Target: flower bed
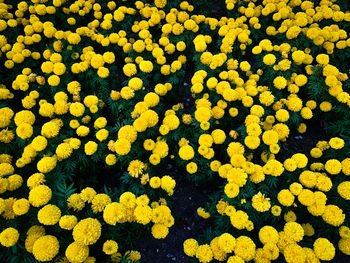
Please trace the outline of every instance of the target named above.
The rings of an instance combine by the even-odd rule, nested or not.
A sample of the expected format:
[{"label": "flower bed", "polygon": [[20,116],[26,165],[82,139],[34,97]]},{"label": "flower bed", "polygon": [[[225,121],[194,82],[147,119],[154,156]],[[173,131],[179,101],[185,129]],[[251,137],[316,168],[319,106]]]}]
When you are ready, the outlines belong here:
[{"label": "flower bed", "polygon": [[142,262],[142,254],[134,249],[142,239],[165,239],[178,219],[173,215],[181,209],[172,204],[177,181],[186,179],[186,183],[210,189],[209,202],[193,211],[211,228],[198,236],[176,242],[183,244],[183,250],[190,262],[274,262],[305,263],[331,261],[339,254],[350,255],[349,215],[350,211],[350,97],[349,93],[350,25],[350,7],[348,1],[324,0],[319,1],[283,0],[248,1],[226,0],[216,6],[215,1],[191,1],[165,0],[143,1],[49,0],[14,1],[2,0],[0,4],[0,224],[1,257],[8,262]]}]

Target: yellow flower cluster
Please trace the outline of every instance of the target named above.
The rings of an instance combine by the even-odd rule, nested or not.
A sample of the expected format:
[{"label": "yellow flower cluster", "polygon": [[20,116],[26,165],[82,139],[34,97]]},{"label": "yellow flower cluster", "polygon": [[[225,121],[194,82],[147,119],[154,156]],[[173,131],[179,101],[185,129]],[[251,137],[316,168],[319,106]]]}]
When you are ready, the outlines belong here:
[{"label": "yellow flower cluster", "polygon": [[86,263],[107,258],[113,262],[138,261],[142,256],[136,251],[124,251],[138,236],[129,233],[150,233],[156,239],[166,238],[175,220],[169,207],[183,176],[194,184],[214,188],[209,202],[193,212],[213,227],[206,240],[186,239],[183,252],[197,262],[225,261],[229,263],[267,263],[278,259],[282,255],[287,263],[331,261],[338,250],[350,256],[349,204],[350,196],[350,136],[349,107],[350,11],[345,1],[327,0],[316,1],[286,0],[247,1],[225,0],[219,15],[213,13],[215,1],[152,0],[148,1],[44,0],[23,0],[16,2],[1,0],[0,5],[0,173],[0,244],[6,248],[16,246],[5,253],[30,253],[39,263],[48,261]]},{"label": "yellow flower cluster", "polygon": [[[232,262],[246,262],[254,259],[255,262],[267,262],[275,260],[280,256],[280,253],[284,255],[286,262],[305,262],[310,259],[313,262],[319,262],[319,260],[331,261],[335,255],[335,249],[332,243],[327,238],[317,238],[313,245],[313,248],[301,247],[297,243],[303,239],[304,235],[311,236],[314,234],[308,225],[303,225],[293,222],[289,222],[284,225],[283,231],[279,232],[273,227],[267,225],[261,228],[259,232],[259,240],[262,246],[258,249],[256,244],[247,236],[241,236],[237,238],[228,233],[224,233],[221,235],[212,239],[210,244],[199,245],[195,239],[187,239],[183,244],[185,254],[191,257],[196,257],[201,262],[210,262],[213,260]],[[235,254],[230,256],[231,252]]]}]

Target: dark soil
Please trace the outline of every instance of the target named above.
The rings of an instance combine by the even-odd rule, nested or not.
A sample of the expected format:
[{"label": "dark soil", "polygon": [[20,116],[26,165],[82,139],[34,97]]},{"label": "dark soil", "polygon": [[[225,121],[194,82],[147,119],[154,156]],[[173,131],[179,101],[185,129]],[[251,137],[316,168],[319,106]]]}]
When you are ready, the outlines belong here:
[{"label": "dark soil", "polygon": [[346,255],[342,253],[339,251],[337,251],[337,253],[335,257],[331,262],[336,263],[349,263],[350,261],[350,256],[348,255]]},{"label": "dark soil", "polygon": [[185,175],[178,174],[175,176],[171,176],[176,179],[177,184],[175,188],[171,203],[172,213],[175,219],[175,224],[169,230],[169,234],[165,239],[159,240],[152,238],[148,238],[141,240],[135,248],[141,253],[142,257],[141,259],[142,263],[188,262],[188,258],[183,251],[183,243],[186,239],[198,237],[209,225],[205,219],[199,217],[196,212],[197,208],[202,206],[203,207],[208,200],[208,196],[209,192],[203,187],[194,185],[186,180]]},{"label": "dark soil", "polygon": [[312,148],[316,147],[317,141],[328,140],[329,136],[326,129],[327,125],[325,122],[313,121],[307,123],[307,129],[305,133],[301,134],[295,130],[292,130],[288,137],[286,141],[281,143],[281,150],[277,157],[278,160],[282,161],[296,153],[303,153],[309,156],[309,152]]}]

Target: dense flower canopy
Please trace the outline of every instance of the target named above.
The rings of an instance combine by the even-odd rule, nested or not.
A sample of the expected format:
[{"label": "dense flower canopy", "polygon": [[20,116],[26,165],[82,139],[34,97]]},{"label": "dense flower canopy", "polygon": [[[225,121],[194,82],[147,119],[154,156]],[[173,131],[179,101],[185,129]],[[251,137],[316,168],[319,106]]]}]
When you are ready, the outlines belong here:
[{"label": "dense flower canopy", "polygon": [[[191,1],[171,0],[113,1],[83,0],[28,0],[16,1],[0,0],[0,243],[3,247],[2,258],[12,262],[138,262],[142,256],[133,245],[146,234],[156,239],[166,239],[177,219],[174,215],[177,207],[171,205],[179,177],[186,177],[188,184],[216,185],[215,191],[205,206],[193,211],[202,220],[208,220],[212,230],[201,236],[177,241],[183,245],[184,253],[195,262],[274,262],[301,263],[330,261],[339,253],[350,255],[349,203],[350,197],[350,90],[349,70],[350,48],[350,7],[347,1],[259,0]],[[170,163],[176,166],[174,171],[165,170]],[[107,173],[112,179],[103,179]]]}]

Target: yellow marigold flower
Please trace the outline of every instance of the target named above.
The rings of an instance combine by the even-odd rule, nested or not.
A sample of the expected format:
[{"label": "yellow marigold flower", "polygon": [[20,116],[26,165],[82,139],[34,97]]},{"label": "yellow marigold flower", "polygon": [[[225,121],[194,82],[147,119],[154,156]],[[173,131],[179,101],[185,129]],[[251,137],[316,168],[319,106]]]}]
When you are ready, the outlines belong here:
[{"label": "yellow marigold flower", "polygon": [[345,181],[341,183],[340,183],[337,188],[337,192],[338,192],[340,196],[346,200],[350,200],[350,181]]},{"label": "yellow marigold flower", "polygon": [[236,244],[236,240],[232,235],[228,233],[223,233],[225,234],[220,235],[218,239],[218,244],[221,250],[222,249],[225,253],[229,253],[233,252],[234,249]]},{"label": "yellow marigold flower", "polygon": [[[227,261],[227,263],[244,263],[244,261],[241,257],[237,256],[230,256]],[[234,5],[231,3],[230,3],[226,6],[229,6],[230,4]],[[228,8],[230,11],[229,7]]]},{"label": "yellow marigold flower", "polygon": [[207,263],[211,261],[212,261],[213,257],[213,253],[210,246],[206,244],[204,245],[202,245],[198,246],[196,253],[196,257],[200,262]]},{"label": "yellow marigold flower", "polygon": [[287,80],[283,77],[279,76],[275,78],[273,82],[275,88],[280,89],[278,90],[284,89],[287,85]]},{"label": "yellow marigold flower", "polygon": [[131,149],[131,145],[129,141],[127,139],[121,138],[122,139],[118,139],[114,144],[115,149],[117,154],[120,155],[125,155],[129,153]]},{"label": "yellow marigold flower", "polygon": [[98,147],[97,143],[93,141],[90,141],[86,143],[84,147],[84,148],[86,155],[92,155],[97,151],[97,147]]},{"label": "yellow marigold flower", "polygon": [[6,220],[12,219],[16,217],[16,215],[13,210],[13,205],[16,200],[16,199],[11,197],[11,198],[6,199],[2,199],[3,201],[3,211],[2,215]]},{"label": "yellow marigold flower", "polygon": [[179,155],[181,159],[185,160],[189,160],[193,158],[194,156],[194,152],[193,148],[189,145],[185,145],[185,146],[180,147],[179,151]]},{"label": "yellow marigold flower", "polygon": [[17,215],[23,215],[27,213],[30,207],[30,204],[28,200],[24,198],[21,198],[23,199],[16,200],[13,205],[13,212]]},{"label": "yellow marigold flower", "polygon": [[259,232],[259,237],[260,241],[264,244],[270,243],[277,244],[278,240],[279,240],[279,236],[277,230],[271,226],[265,226],[261,228]]},{"label": "yellow marigold flower", "polygon": [[314,235],[315,233],[315,231],[312,225],[308,223],[306,224],[302,224],[302,226],[304,230],[304,234],[307,236],[309,236],[309,237]]},{"label": "yellow marigold flower", "polygon": [[76,117],[79,117],[83,115],[85,111],[85,108],[83,104],[79,102],[75,102],[71,104],[70,105],[69,110],[72,115]]},{"label": "yellow marigold flower", "polygon": [[337,137],[333,137],[335,138],[332,138],[329,142],[330,147],[334,149],[340,149],[344,147],[344,143],[345,144],[343,139]]},{"label": "yellow marigold flower", "polygon": [[70,262],[74,262],[78,263],[79,262],[83,262],[88,258],[89,254],[89,247],[86,245],[81,244],[77,242],[72,242],[67,248],[65,252],[65,255]]},{"label": "yellow marigold flower", "polygon": [[24,140],[30,138],[33,134],[33,128],[30,124],[26,123],[23,123],[19,125],[16,130],[16,133],[18,137]]},{"label": "yellow marigold flower", "polygon": [[272,215],[276,216],[280,216],[281,212],[281,207],[276,205],[274,205],[271,209],[271,211]]},{"label": "yellow marigold flower", "polygon": [[118,134],[118,139],[125,139],[132,143],[137,139],[137,133],[134,127],[130,125],[126,125],[119,129]]},{"label": "yellow marigold flower", "polygon": [[329,261],[333,259],[335,255],[335,248],[331,242],[328,239],[324,238],[319,238],[314,242],[313,247],[315,254],[318,258],[322,260]]},{"label": "yellow marigold flower", "polygon": [[45,137],[38,135],[40,136],[36,136],[33,140],[31,144],[34,149],[38,152],[43,151],[47,146],[47,139]]},{"label": "yellow marigold flower", "polygon": [[123,70],[124,74],[129,77],[130,77],[136,74],[137,73],[137,69],[135,64],[129,63],[128,63],[124,65]]},{"label": "yellow marigold flower", "polygon": [[289,190],[285,189],[284,189],[280,191],[277,196],[278,200],[283,206],[287,206],[287,207],[291,206],[294,202],[294,198],[295,199],[293,195]]},{"label": "yellow marigold flower", "polygon": [[160,100],[159,96],[155,93],[153,92],[149,92],[149,93],[145,95],[144,100],[144,101],[147,105],[149,107],[154,107],[158,104]]},{"label": "yellow marigold flower", "polygon": [[235,254],[240,257],[245,261],[249,261],[253,259],[255,255],[256,250],[256,246],[254,243],[249,237],[245,236],[241,236],[236,239],[236,245],[234,251]]},{"label": "yellow marigold flower", "polygon": [[117,242],[116,242],[112,240],[108,240],[104,242],[103,247],[103,252],[108,255],[113,255],[111,254],[117,253],[118,249],[118,245]]},{"label": "yellow marigold flower", "polygon": [[328,160],[325,164],[325,168],[328,173],[332,175],[339,174],[341,172],[342,166],[340,162],[338,160],[334,159],[332,159]]},{"label": "yellow marigold flower", "polygon": [[194,162],[189,162],[186,166],[186,170],[189,174],[193,174],[197,172],[198,167],[196,163]]},{"label": "yellow marigold flower", "polygon": [[176,184],[175,180],[171,178],[172,177],[166,175],[161,178],[161,188],[166,191],[169,193],[167,194],[172,194],[173,190],[174,189]]},{"label": "yellow marigold flower", "polygon": [[304,235],[304,230],[301,225],[295,222],[287,222],[284,227],[284,231],[289,238],[296,242],[298,242],[302,240]]},{"label": "yellow marigold flower", "polygon": [[274,260],[278,258],[279,256],[279,249],[277,245],[272,243],[266,243],[263,247],[263,252],[265,257],[270,260]]},{"label": "yellow marigold flower", "polygon": [[74,228],[73,229],[73,237],[75,241],[82,245],[91,245],[97,242],[101,234],[101,225],[97,219],[91,218],[87,218],[78,222]]},{"label": "yellow marigold flower", "polygon": [[93,199],[96,195],[96,191],[92,188],[91,187],[87,187],[83,189],[80,194],[81,199],[85,202],[91,203]]},{"label": "yellow marigold flower", "polygon": [[121,223],[126,221],[125,218],[126,208],[122,205],[118,203],[114,202],[109,204],[105,207],[103,214],[103,217],[105,222],[110,225],[116,225],[117,222],[121,222]]},{"label": "yellow marigold flower", "polygon": [[343,214],[343,210],[338,207],[335,205],[327,205],[325,209],[323,215],[322,213],[322,218],[325,222],[334,226],[338,226],[342,224],[344,222],[345,218],[345,214]]},{"label": "yellow marigold flower", "polygon": [[134,213],[134,215],[136,219],[137,222],[144,225],[148,224],[151,221],[152,217],[152,210],[149,206],[145,205],[139,205],[135,208]]},{"label": "yellow marigold flower", "polygon": [[272,65],[276,62],[276,58],[275,55],[271,54],[268,54],[264,56],[263,60],[264,64],[272,66],[270,65]]},{"label": "yellow marigold flower", "polygon": [[212,131],[211,135],[213,139],[213,142],[216,144],[220,144],[224,143],[226,139],[226,135],[224,131],[219,129],[216,129]]},{"label": "yellow marigold flower", "polygon": [[252,199],[252,204],[253,208],[259,212],[265,212],[269,210],[271,206],[269,199],[271,198],[265,198],[263,194],[260,191],[259,193],[253,196]]},{"label": "yellow marigold flower", "polygon": [[151,187],[155,189],[160,187],[161,185],[161,179],[158,177],[152,177],[149,182]]},{"label": "yellow marigold flower", "polygon": [[166,6],[167,2],[167,0],[155,0],[154,3],[156,6],[156,7],[160,8],[164,8]]},{"label": "yellow marigold flower", "polygon": [[297,196],[302,192],[303,188],[301,184],[294,182],[296,183],[292,183],[289,188],[290,191],[293,195]]},{"label": "yellow marigold flower", "polygon": [[[35,120],[35,116],[33,113],[33,112],[27,110],[23,110],[21,111],[16,113],[15,117],[14,118],[15,123],[18,127],[21,123],[26,123],[32,125],[34,124]],[[13,115],[13,113],[9,112],[5,115],[8,115],[11,119]],[[4,108],[2,110],[6,109],[8,108]]]},{"label": "yellow marigold flower", "polygon": [[210,213],[206,212],[204,208],[200,207],[197,209],[197,212],[198,216],[203,217],[201,218],[208,219],[210,217]]},{"label": "yellow marigold flower", "polygon": [[299,195],[298,194],[298,199],[301,204],[305,206],[312,206],[314,204],[315,200],[315,195],[311,190],[307,189],[303,189]]},{"label": "yellow marigold flower", "polygon": [[48,84],[51,86],[58,86],[60,83],[60,77],[56,75],[51,75],[48,79]]},{"label": "yellow marigold flower", "polygon": [[293,263],[304,262],[306,258],[306,256],[305,252],[302,247],[301,247],[295,243],[293,243],[287,245],[284,250],[284,256],[287,263]]},{"label": "yellow marigold flower", "polygon": [[71,230],[72,230],[77,223],[77,218],[73,215],[65,215],[61,217],[59,221],[59,225],[62,229]]},{"label": "yellow marigold flower", "polygon": [[19,233],[17,230],[17,229],[10,227],[11,228],[7,228],[0,233],[0,241],[1,245],[6,247],[10,247],[14,246],[17,242],[19,238]]},{"label": "yellow marigold flower", "polygon": [[117,159],[115,155],[113,154],[108,154],[105,159],[106,164],[111,166],[112,165],[116,164]]},{"label": "yellow marigold flower", "polygon": [[49,204],[40,209],[37,216],[40,223],[46,225],[55,225],[59,220],[61,216],[61,212],[59,208],[57,206]]},{"label": "yellow marigold flower", "polygon": [[70,33],[68,36],[67,41],[71,44],[78,44],[81,40],[81,38],[79,34],[75,33]]},{"label": "yellow marigold flower", "polygon": [[72,154],[73,150],[69,143],[62,143],[58,145],[56,149],[56,154],[59,159],[66,159]]},{"label": "yellow marigold flower", "polygon": [[29,196],[28,199],[31,205],[35,207],[39,207],[44,205],[48,203],[51,199],[52,193],[51,189],[48,186],[44,185],[40,185],[35,187],[29,192]]},{"label": "yellow marigold flower", "polygon": [[111,199],[108,195],[104,194],[98,194],[94,196],[91,203],[91,207],[94,213],[102,212],[105,207],[110,203],[111,203]]},{"label": "yellow marigold flower", "polygon": [[36,240],[33,246],[33,253],[36,260],[41,261],[49,261],[51,260],[58,254],[59,250],[59,243],[56,237],[51,235],[46,235],[41,237]]},{"label": "yellow marigold flower", "polygon": [[80,211],[84,208],[85,204],[83,199],[82,198],[80,194],[75,193],[71,195],[70,196],[67,200],[67,204],[69,208],[73,208],[76,211]]},{"label": "yellow marigold flower", "polygon": [[278,138],[279,140],[278,133],[272,130],[268,130],[270,131],[265,131],[263,134],[262,138],[264,142],[266,145],[270,145],[278,143]]},{"label": "yellow marigold flower", "polygon": [[341,238],[338,244],[338,246],[341,252],[342,252],[347,255],[350,255],[350,238]]},{"label": "yellow marigold flower", "polygon": [[145,164],[142,162],[138,160],[134,160],[130,162],[128,167],[128,171],[131,176],[134,177],[138,178],[142,173],[145,168]]},{"label": "yellow marigold flower", "polygon": [[84,137],[88,135],[90,131],[90,130],[91,129],[86,126],[82,125],[78,127],[76,131],[76,134],[81,137]]},{"label": "yellow marigold flower", "polygon": [[184,249],[184,253],[188,256],[192,257],[196,255],[196,252],[198,248],[198,242],[194,239],[188,239],[184,241],[183,245]]},{"label": "yellow marigold flower", "polygon": [[239,210],[231,214],[230,216],[230,220],[232,225],[236,228],[240,230],[245,228],[248,222],[248,214],[243,211]]},{"label": "yellow marigold flower", "polygon": [[163,120],[163,123],[169,127],[169,130],[174,130],[179,126],[180,122],[177,116],[175,115],[170,115],[166,116]]},{"label": "yellow marigold flower", "polygon": [[17,189],[21,186],[23,182],[23,178],[19,175],[17,174],[15,174],[10,176],[6,179],[8,179],[8,183],[7,190],[9,191],[13,191]]},{"label": "yellow marigold flower", "polygon": [[317,63],[321,64],[322,65],[327,65],[329,62],[329,56],[326,54],[320,54],[316,56],[316,59]]},{"label": "yellow marigold flower", "polygon": [[227,197],[231,198],[235,198],[239,193],[239,186],[237,184],[233,183],[229,183],[225,185],[224,191],[227,196]]},{"label": "yellow marigold flower", "polygon": [[305,186],[309,188],[313,188],[316,185],[317,181],[317,177],[315,173],[311,171],[307,171],[307,170],[301,173],[299,177],[299,181]]},{"label": "yellow marigold flower", "polygon": [[154,224],[152,227],[152,234],[154,238],[159,239],[163,239],[168,235],[169,229],[169,228],[162,224]]},{"label": "yellow marigold flower", "polygon": [[141,255],[140,252],[133,250],[129,251],[128,251],[124,254],[127,255],[128,259],[132,261],[133,262],[139,261],[141,259]]},{"label": "yellow marigold flower", "polygon": [[56,166],[57,162],[57,158],[55,156],[53,157],[43,157],[37,164],[37,168],[39,172],[44,173],[48,173],[53,170]]},{"label": "yellow marigold flower", "polygon": [[208,122],[211,117],[211,113],[210,109],[209,109],[205,107],[199,107],[195,112],[195,117],[197,121],[201,123],[204,122]]},{"label": "yellow marigold flower", "polygon": [[41,228],[38,226],[33,226],[28,230],[26,239],[25,240],[25,247],[28,252],[32,253],[33,251],[33,246],[36,240],[37,240],[41,237],[45,235],[45,231],[42,226],[42,228]]},{"label": "yellow marigold flower", "polygon": [[303,154],[299,153],[292,155],[292,159],[296,162],[298,168],[302,168],[306,167],[306,166],[308,162],[308,158]]}]

